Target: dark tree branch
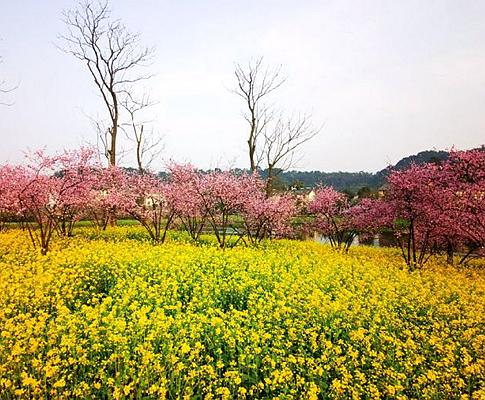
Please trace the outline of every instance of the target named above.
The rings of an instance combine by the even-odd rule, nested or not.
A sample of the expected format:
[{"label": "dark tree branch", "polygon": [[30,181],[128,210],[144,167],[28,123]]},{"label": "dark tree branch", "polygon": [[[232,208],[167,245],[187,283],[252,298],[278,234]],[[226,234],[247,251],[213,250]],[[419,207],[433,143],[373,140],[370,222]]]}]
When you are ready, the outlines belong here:
[{"label": "dark tree branch", "polygon": [[155,136],[152,130],[148,135],[145,130],[145,126],[151,121],[139,121],[138,114],[157,103],[151,100],[148,94],[144,94],[136,99],[131,90],[125,93],[124,100],[121,105],[129,116],[129,122],[122,127],[129,139],[135,141],[136,157],[139,173],[145,173],[148,168],[164,149],[163,140],[161,136]]},{"label": "dark tree branch", "polygon": [[232,92],[243,99],[245,104],[245,111],[243,116],[249,126],[249,132],[247,140],[251,172],[254,172],[264,161],[268,172],[267,191],[268,195],[271,190],[272,181],[277,172],[290,168],[293,164],[296,149],[317,135],[320,130],[312,127],[309,115],[300,115],[296,117],[285,118],[276,115],[275,108],[266,102],[268,96],[280,87],[287,79],[281,75],[281,66],[273,69],[264,66],[262,57],[251,61],[246,65],[236,64],[234,73],[236,78],[236,87]]},{"label": "dark tree branch", "polygon": [[267,96],[281,86],[285,81],[285,77],[281,76],[281,66],[275,69],[271,69],[263,67],[263,57],[249,62],[247,66],[236,64],[234,73],[236,78],[237,84],[233,92],[244,100],[246,109],[243,115],[249,126],[249,132],[247,141],[250,165],[250,169],[254,172],[262,159],[257,155],[258,144],[258,140],[262,133],[273,118],[273,112],[270,106],[266,105],[264,101]]},{"label": "dark tree branch", "polygon": [[120,106],[131,89],[131,85],[150,78],[152,75],[139,73],[139,68],[147,65],[154,53],[154,49],[141,46],[139,34],[129,32],[120,20],[112,20],[107,1],[99,2],[89,0],[78,4],[77,8],[63,12],[63,20],[67,29],[66,35],[59,36],[64,45],[60,49],[85,63],[98,91],[102,98],[110,119],[110,130],[98,130],[98,136],[100,132],[105,151],[111,165],[116,165],[117,159],[117,144],[118,130],[121,124],[120,119]]},{"label": "dark tree branch", "polygon": [[264,144],[262,150],[266,160],[268,177],[267,184],[267,195],[271,192],[273,180],[277,173],[276,169],[279,171],[287,170],[293,166],[296,149],[313,138],[319,133],[321,129],[312,127],[310,115],[305,114],[285,119],[280,115],[273,127],[264,131]]}]

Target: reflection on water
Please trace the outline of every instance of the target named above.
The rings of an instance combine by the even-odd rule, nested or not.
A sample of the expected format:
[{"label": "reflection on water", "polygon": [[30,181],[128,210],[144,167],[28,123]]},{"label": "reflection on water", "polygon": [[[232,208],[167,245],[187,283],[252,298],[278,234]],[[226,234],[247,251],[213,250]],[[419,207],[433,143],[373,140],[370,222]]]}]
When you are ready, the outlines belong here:
[{"label": "reflection on water", "polygon": [[[374,235],[358,235],[353,239],[352,245],[362,245],[378,247],[392,247],[396,246],[396,242],[392,233],[382,233]],[[315,232],[313,238],[314,241],[321,243],[331,243],[328,237]]]}]

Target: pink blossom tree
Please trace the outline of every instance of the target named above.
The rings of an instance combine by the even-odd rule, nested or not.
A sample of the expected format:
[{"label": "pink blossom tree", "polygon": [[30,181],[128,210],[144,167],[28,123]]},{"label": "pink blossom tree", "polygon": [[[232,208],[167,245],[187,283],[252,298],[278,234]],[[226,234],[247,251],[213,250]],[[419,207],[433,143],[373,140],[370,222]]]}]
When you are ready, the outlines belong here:
[{"label": "pink blossom tree", "polygon": [[338,192],[330,187],[319,187],[315,192],[314,198],[308,204],[308,212],[314,216],[314,220],[311,225],[316,231],[328,237],[331,246],[337,249],[347,251],[352,243],[357,233],[350,222],[349,213],[350,206],[346,195]]},{"label": "pink blossom tree", "polygon": [[452,251],[457,247],[467,248],[459,263],[463,263],[472,253],[483,253],[485,244],[485,148],[465,151],[452,151],[447,161],[443,166],[440,177],[441,199],[437,204],[448,234],[446,238],[449,250],[448,261],[452,260]]},{"label": "pink blossom tree", "polygon": [[42,151],[38,151],[28,156],[29,163],[24,172],[19,175],[18,189],[19,211],[22,215],[34,247],[40,247],[42,255],[47,253],[52,234],[56,229],[62,234],[72,233],[72,229],[75,219],[81,214],[87,191],[89,179],[93,166],[93,151],[89,149],[81,149],[71,152],[67,151],[59,155],[51,156]]},{"label": "pink blossom tree", "polygon": [[52,216],[55,221],[57,230],[61,236],[72,236],[74,224],[81,219],[89,202],[89,195],[93,181],[95,171],[99,170],[100,166],[97,161],[95,149],[90,148],[83,148],[73,151],[66,151],[55,158],[55,164],[57,180],[52,181],[57,183],[55,193],[51,194],[51,202],[53,206]]},{"label": "pink blossom tree", "polygon": [[106,168],[94,170],[91,177],[91,183],[89,192],[87,198],[88,200],[85,209],[85,215],[91,219],[95,227],[101,230],[105,230],[110,222],[115,220],[120,210],[120,205],[123,201],[123,196],[122,189],[124,186],[124,173],[120,168],[111,166]]},{"label": "pink blossom tree", "polygon": [[241,214],[244,224],[247,237],[250,243],[254,244],[261,242],[264,238],[281,237],[290,234],[292,230],[291,223],[293,217],[296,211],[296,203],[294,197],[290,195],[286,195],[270,197],[266,197],[264,192],[259,192],[255,191],[247,200],[243,207]]},{"label": "pink blossom tree", "polygon": [[174,195],[173,188],[170,184],[163,182],[155,176],[147,173],[140,174],[136,173],[125,173],[124,176],[123,194],[119,204],[124,212],[126,212],[139,222],[147,231],[151,239],[156,243],[162,243],[165,241],[167,232],[176,214],[174,203]]},{"label": "pink blossom tree", "polygon": [[41,250],[41,254],[45,255],[48,251],[49,243],[56,226],[53,214],[55,206],[52,194],[53,189],[56,185],[55,180],[60,179],[56,177],[50,178],[44,175],[37,175],[32,173],[27,175],[22,188],[19,194],[20,211],[23,217],[23,222],[27,228],[31,241],[35,248],[39,247]]},{"label": "pink blossom tree", "polygon": [[0,167],[0,231],[5,229],[7,222],[18,219],[20,215],[19,193],[24,184],[26,172],[24,168],[16,166],[5,165]]},{"label": "pink blossom tree", "polygon": [[204,207],[203,186],[204,181],[199,173],[190,165],[179,165],[173,164],[169,166],[169,182],[173,196],[173,204],[176,215],[181,222],[183,227],[189,234],[194,241],[197,241],[207,221],[207,208]]},{"label": "pink blossom tree", "polygon": [[413,165],[405,171],[393,171],[388,178],[389,187],[383,200],[364,201],[353,208],[351,213],[354,227],[361,232],[375,232],[380,228],[391,229],[405,261],[411,270],[421,268],[432,254],[446,252],[448,262],[452,265],[454,252],[461,249],[466,251],[460,262],[464,262],[471,252],[480,252],[485,242],[485,153],[482,149],[460,152],[452,151],[448,160],[440,164]]},{"label": "pink blossom tree", "polygon": [[255,174],[237,176],[229,172],[215,172],[201,177],[201,185],[197,190],[202,202],[203,211],[206,215],[221,249],[228,245],[228,240],[232,235],[237,237],[236,244],[244,235],[244,231],[238,228],[235,223],[235,220],[250,200],[251,196],[264,190],[264,182]]},{"label": "pink blossom tree", "polygon": [[389,211],[392,222],[392,228],[397,242],[401,250],[404,259],[410,270],[414,270],[423,266],[436,249],[439,237],[439,231],[441,216],[437,204],[441,199],[439,195],[440,191],[438,179],[439,167],[433,164],[426,164],[421,166],[413,165],[405,171],[393,171],[388,178],[389,188],[386,198],[390,205]]},{"label": "pink blossom tree", "polygon": [[354,230],[358,232],[359,236],[374,235],[381,232],[384,229],[388,229],[392,227],[394,219],[391,205],[390,203],[381,199],[364,198],[356,204],[351,207],[348,211],[349,222]]},{"label": "pink blossom tree", "polygon": [[391,227],[404,259],[411,270],[420,268],[424,265],[431,255],[445,251],[448,255],[448,262],[453,263],[453,251],[469,241],[461,230],[462,218],[466,218],[466,214],[458,215],[458,197],[469,192],[469,188],[461,186],[459,178],[450,173],[449,160],[440,165],[428,164],[419,166],[413,165],[405,171],[395,171],[388,177],[389,187],[386,197],[388,204],[389,217],[392,222]]}]

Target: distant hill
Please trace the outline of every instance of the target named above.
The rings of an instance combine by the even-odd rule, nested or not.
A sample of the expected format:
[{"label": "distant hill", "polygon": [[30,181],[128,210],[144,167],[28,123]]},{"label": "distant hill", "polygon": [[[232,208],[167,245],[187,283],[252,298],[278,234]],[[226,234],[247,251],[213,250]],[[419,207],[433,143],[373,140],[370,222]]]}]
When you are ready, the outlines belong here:
[{"label": "distant hill", "polygon": [[445,151],[440,151],[428,150],[403,158],[393,166],[390,166],[376,173],[362,172],[332,172],[310,171],[287,171],[280,174],[279,177],[282,183],[287,186],[308,187],[306,188],[314,187],[320,184],[333,187],[337,190],[355,192],[364,187],[372,189],[376,189],[383,185],[390,170],[402,170],[407,168],[413,163],[420,165],[426,163],[432,163],[440,162],[448,158],[449,153]]},{"label": "distant hill", "polygon": [[429,151],[424,151],[417,153],[419,154],[409,156],[402,159],[393,167],[393,169],[400,170],[406,169],[413,163],[419,165],[427,163],[439,163],[446,160],[450,154],[445,151],[439,151],[427,150]]}]

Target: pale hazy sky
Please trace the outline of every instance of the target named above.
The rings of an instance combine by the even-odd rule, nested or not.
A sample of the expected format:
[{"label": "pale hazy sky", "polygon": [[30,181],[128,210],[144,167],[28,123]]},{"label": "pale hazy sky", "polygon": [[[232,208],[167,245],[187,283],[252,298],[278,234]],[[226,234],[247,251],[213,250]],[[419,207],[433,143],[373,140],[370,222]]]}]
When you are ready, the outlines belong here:
[{"label": "pale hazy sky", "polygon": [[[153,110],[155,129],[166,136],[164,158],[206,167],[248,166],[245,139],[247,128],[241,116],[243,103],[226,89],[234,86],[233,63],[264,55],[267,64],[282,65],[288,82],[271,99],[289,112],[312,112],[315,125],[325,124],[321,134],[303,147],[298,169],[334,171],[378,170],[408,155],[425,149],[470,148],[485,143],[485,1],[388,1],[255,1],[111,0],[112,16],[121,18],[130,30],[140,32],[143,44],[156,47],[156,55],[149,70],[157,74],[148,85],[158,104]],[[53,151],[95,141],[95,133],[86,115],[106,115],[85,65],[56,49],[57,36],[65,31],[61,18],[62,10],[74,7],[78,2],[66,0],[0,0],[0,53],[3,57],[0,76],[20,87],[2,100],[15,101],[11,107],[0,106],[0,163],[21,161],[23,150],[45,147]]]}]

